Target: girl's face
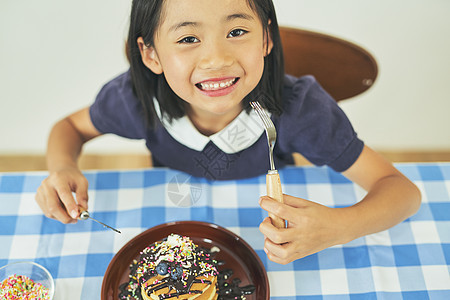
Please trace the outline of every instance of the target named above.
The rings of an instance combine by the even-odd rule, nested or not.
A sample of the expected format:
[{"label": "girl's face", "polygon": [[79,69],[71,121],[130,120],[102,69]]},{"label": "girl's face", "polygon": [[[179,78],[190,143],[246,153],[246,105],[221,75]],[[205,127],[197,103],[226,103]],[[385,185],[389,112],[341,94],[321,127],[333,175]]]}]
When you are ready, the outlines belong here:
[{"label": "girl's face", "polygon": [[256,87],[262,75],[264,66],[264,57],[271,51],[272,43],[264,38],[262,25],[258,17],[248,5],[246,0],[165,0],[161,18],[161,24],[156,33],[154,41],[154,47],[145,47],[142,38],[138,39],[144,64],[156,74],[163,73],[168,83],[175,93],[189,104],[194,113],[214,117],[218,117],[222,115],[235,116],[241,111],[241,100]]}]

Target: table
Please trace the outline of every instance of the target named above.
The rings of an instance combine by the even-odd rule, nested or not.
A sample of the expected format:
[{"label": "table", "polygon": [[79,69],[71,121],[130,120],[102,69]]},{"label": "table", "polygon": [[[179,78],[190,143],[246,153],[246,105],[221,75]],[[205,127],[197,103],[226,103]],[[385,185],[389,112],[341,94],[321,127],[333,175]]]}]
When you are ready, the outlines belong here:
[{"label": "table", "polygon": [[[85,171],[89,183],[90,210],[93,217],[121,230],[122,234],[118,234],[92,221],[80,221],[76,224],[66,225],[44,217],[34,200],[34,193],[47,174],[43,172],[0,173],[0,266],[19,260],[35,261],[46,267],[54,277],[56,286],[55,299],[99,299],[103,275],[114,254],[133,237],[152,226],[175,220],[197,220],[215,223],[237,233],[252,246],[261,258],[268,273],[272,299],[450,299],[450,163],[416,163],[395,165],[422,190],[423,202],[419,212],[414,216],[389,230],[357,239],[347,244],[333,247],[286,265],[278,265],[268,260],[263,250],[263,238],[257,228],[267,213],[258,207],[258,196],[265,194],[265,176],[243,180],[215,182],[191,177],[183,173],[167,169],[153,169],[117,171]],[[285,193],[313,200],[332,207],[351,205],[364,195],[364,191],[327,167],[287,167],[279,172]]]}]

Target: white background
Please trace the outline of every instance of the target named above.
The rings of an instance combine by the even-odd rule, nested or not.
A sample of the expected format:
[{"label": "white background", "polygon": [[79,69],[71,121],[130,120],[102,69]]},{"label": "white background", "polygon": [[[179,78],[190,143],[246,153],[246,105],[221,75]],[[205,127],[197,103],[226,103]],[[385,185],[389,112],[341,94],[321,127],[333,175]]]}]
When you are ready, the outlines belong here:
[{"label": "white background", "polygon": [[[378,150],[450,150],[450,98],[449,94],[450,74],[450,1],[446,0],[381,0],[377,1],[357,0],[275,0],[279,23],[283,25],[294,26],[338,36],[362,46],[373,54],[379,65],[379,76],[374,86],[362,95],[341,103],[361,138],[369,145]],[[52,125],[63,116],[90,104],[103,84],[128,68],[124,52],[124,43],[127,33],[131,0],[0,0],[0,154],[41,154],[45,152],[47,136]],[[91,153],[101,153],[146,152],[144,142],[132,141],[106,135],[88,144],[84,151]]]}]

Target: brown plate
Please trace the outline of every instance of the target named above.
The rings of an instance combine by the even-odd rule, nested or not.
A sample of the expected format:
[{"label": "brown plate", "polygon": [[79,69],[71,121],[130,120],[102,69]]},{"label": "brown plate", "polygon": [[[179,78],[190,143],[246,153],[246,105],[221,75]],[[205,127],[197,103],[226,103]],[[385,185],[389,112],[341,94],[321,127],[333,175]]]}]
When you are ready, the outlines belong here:
[{"label": "brown plate", "polygon": [[172,233],[190,237],[197,245],[209,249],[214,246],[218,247],[221,251],[214,256],[217,260],[226,262],[223,266],[220,266],[219,271],[225,269],[232,269],[234,274],[232,278],[239,278],[241,282],[240,286],[245,286],[249,284],[255,285],[256,289],[254,293],[245,297],[249,300],[254,299],[260,300],[269,299],[270,297],[268,278],[263,264],[254,250],[241,238],[232,232],[224,228],[214,224],[195,221],[179,221],[162,224],[151,228],[136,236],[120,249],[118,253],[112,259],[105,273],[102,284],[101,295],[101,300],[118,300],[119,290],[120,285],[128,281],[128,276],[130,271],[129,266],[133,260],[138,258],[141,251],[149,245],[166,237]]}]

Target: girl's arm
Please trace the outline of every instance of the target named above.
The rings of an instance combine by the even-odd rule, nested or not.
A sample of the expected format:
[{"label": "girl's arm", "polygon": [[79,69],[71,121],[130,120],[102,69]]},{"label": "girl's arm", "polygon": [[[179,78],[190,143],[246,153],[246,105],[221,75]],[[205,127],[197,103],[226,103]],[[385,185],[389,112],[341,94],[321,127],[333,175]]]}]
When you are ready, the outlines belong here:
[{"label": "girl's arm", "polygon": [[347,209],[349,223],[355,224],[347,234],[348,241],[369,234],[385,230],[401,222],[418,211],[421,203],[421,194],[417,187],[408,179],[380,155],[368,147],[365,147],[359,159],[346,171],[342,174],[363,188],[368,192],[363,200],[352,206]]},{"label": "girl's arm", "polygon": [[265,196],[260,199],[261,207],[289,221],[288,229],[276,229],[267,217],[261,224],[260,229],[266,238],[265,250],[272,261],[283,264],[314,253],[334,245],[346,243],[362,236],[387,229],[401,222],[413,214],[419,209],[421,198],[420,193],[416,186],[382,157],[366,146],[357,161],[343,174],[351,180],[365,189],[368,193],[361,201],[352,206],[344,208],[331,208],[307,200],[286,195],[284,196],[285,204],[281,204]]},{"label": "girl's arm", "polygon": [[[49,176],[45,179],[37,190],[36,199],[37,202],[47,217],[54,218],[64,223],[76,222],[79,212],[78,206],[87,208],[87,203],[88,197],[87,190],[88,184],[86,179],[82,174],[77,165],[77,161],[84,143],[91,139],[100,135],[92,123],[89,114],[89,108],[86,107],[57,122],[51,130],[48,142],[47,153],[47,163],[49,172]],[[72,195],[72,192],[76,193],[76,201]]]}]

